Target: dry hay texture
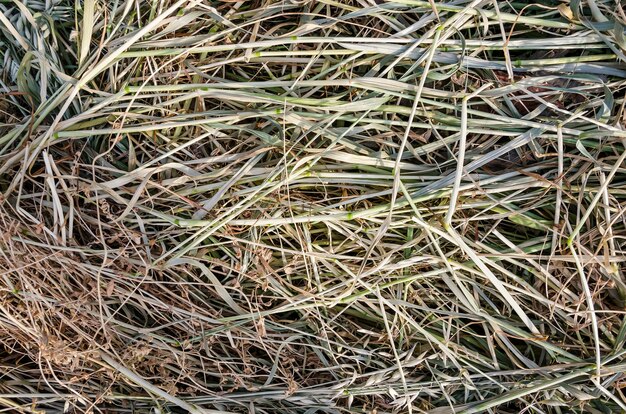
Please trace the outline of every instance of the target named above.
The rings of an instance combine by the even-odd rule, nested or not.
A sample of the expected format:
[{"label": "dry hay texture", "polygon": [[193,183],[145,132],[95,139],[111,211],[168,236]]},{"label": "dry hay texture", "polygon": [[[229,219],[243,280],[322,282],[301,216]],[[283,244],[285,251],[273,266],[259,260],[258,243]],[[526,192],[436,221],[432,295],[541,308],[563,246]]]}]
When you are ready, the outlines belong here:
[{"label": "dry hay texture", "polygon": [[613,0],[522,2],[471,1],[119,0],[9,0],[0,2],[0,401],[1,412],[196,413],[617,413],[625,410],[626,285],[624,278],[626,179],[624,113],[626,43],[624,10]]}]

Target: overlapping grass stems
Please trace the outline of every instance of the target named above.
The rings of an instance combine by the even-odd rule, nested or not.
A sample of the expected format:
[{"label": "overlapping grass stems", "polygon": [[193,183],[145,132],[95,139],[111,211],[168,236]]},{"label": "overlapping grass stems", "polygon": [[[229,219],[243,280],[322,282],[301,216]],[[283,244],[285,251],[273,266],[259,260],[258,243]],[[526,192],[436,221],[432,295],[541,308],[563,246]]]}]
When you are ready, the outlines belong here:
[{"label": "overlapping grass stems", "polygon": [[186,412],[323,413],[370,412],[615,413],[625,409],[624,383],[626,329],[624,272],[626,185],[624,114],[626,17],[615,1],[537,2],[375,0],[257,1],[28,0],[0,2],[0,342],[0,405],[8,412]]}]

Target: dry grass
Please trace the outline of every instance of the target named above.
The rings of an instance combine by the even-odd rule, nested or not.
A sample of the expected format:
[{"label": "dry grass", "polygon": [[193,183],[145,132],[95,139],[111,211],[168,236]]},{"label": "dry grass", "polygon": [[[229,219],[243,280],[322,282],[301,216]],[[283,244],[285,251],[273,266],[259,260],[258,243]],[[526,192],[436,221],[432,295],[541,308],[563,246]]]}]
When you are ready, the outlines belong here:
[{"label": "dry grass", "polygon": [[613,0],[527,2],[394,0],[236,1],[31,0],[0,3],[0,405],[4,412],[197,413],[615,413],[625,411],[626,261],[626,132],[624,128],[626,81],[626,15]]}]

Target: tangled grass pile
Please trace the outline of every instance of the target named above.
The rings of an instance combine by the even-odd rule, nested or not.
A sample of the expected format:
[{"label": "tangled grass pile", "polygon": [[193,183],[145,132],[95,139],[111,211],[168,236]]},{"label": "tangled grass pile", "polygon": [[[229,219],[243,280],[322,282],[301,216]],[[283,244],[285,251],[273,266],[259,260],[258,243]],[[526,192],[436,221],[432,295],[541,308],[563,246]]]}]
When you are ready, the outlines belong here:
[{"label": "tangled grass pile", "polygon": [[626,338],[624,265],[626,246],[626,99],[626,15],[616,0],[526,1],[465,0],[439,1],[397,0],[177,0],[9,0],[0,2],[0,399],[3,412],[198,413],[616,413],[626,410]]}]

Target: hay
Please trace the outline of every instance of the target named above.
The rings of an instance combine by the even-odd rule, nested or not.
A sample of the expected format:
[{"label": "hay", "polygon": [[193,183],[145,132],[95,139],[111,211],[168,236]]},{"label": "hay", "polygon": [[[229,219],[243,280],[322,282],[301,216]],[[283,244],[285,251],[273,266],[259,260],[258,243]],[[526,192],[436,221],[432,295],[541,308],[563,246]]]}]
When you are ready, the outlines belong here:
[{"label": "hay", "polygon": [[506,3],[485,0],[449,2],[405,0],[303,1],[37,1],[0,3],[0,405],[6,412],[383,413],[612,413],[626,410],[623,392],[626,342],[624,261],[626,239],[625,14],[613,1]]}]

